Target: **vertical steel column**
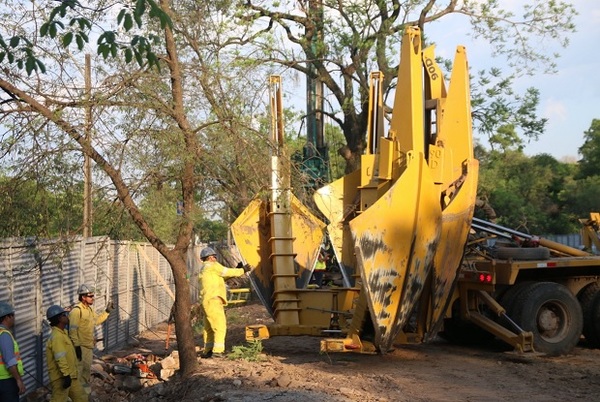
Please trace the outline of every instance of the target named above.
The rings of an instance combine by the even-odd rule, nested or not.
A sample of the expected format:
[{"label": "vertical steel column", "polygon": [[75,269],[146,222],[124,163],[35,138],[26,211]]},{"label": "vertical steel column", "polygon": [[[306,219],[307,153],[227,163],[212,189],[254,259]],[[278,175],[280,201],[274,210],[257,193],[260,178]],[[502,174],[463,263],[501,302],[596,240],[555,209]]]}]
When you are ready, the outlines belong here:
[{"label": "vertical steel column", "polygon": [[270,98],[272,118],[271,131],[271,140],[275,146],[271,159],[271,196],[269,214],[271,225],[271,236],[269,240],[271,251],[271,257],[273,271],[274,296],[273,307],[276,323],[284,325],[299,325],[299,300],[296,293],[296,273],[294,267],[293,237],[292,230],[290,167],[288,158],[282,155],[284,142],[281,80],[281,76],[270,76]]}]

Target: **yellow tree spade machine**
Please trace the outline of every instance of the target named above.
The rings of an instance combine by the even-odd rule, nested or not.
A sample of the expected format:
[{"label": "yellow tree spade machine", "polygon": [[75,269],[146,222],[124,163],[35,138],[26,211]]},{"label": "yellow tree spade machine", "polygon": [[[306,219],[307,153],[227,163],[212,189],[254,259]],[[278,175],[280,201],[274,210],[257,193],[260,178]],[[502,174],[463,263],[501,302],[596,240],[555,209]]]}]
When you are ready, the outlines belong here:
[{"label": "yellow tree spade machine", "polygon": [[[398,80],[389,129],[384,129],[382,74],[376,71],[370,75],[370,94],[367,144],[359,169],[317,190],[313,199],[324,220],[318,218],[292,194],[290,179],[290,159],[284,148],[280,77],[270,77],[272,127],[271,184],[267,194],[258,195],[232,225],[232,233],[244,261],[253,267],[250,276],[254,289],[274,320],[274,325],[247,327],[246,339],[257,339],[280,335],[306,335],[327,336],[320,344],[323,351],[387,352],[397,343],[425,342],[440,330],[450,305],[461,296],[462,316],[478,320],[508,342],[523,349],[524,337],[507,331],[478,313],[479,298],[492,305],[496,314],[503,314],[503,309],[482,291],[481,282],[492,282],[492,275],[464,275],[460,267],[474,211],[478,176],[478,163],[473,154],[468,63],[465,48],[457,47],[448,88],[441,70],[435,60],[433,46],[423,50],[419,28],[411,27],[406,30],[402,40]],[[308,285],[325,233],[330,241],[343,276],[344,286],[312,289]],[[457,290],[459,276],[463,287]]]}]

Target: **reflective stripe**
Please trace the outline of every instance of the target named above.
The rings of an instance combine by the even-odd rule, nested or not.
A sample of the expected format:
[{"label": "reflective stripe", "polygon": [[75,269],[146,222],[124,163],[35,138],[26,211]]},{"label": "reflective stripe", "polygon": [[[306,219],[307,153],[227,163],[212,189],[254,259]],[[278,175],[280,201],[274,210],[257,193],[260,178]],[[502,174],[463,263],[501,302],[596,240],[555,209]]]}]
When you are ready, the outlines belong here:
[{"label": "reflective stripe", "polygon": [[66,352],[58,352],[54,354],[55,359],[57,360],[65,356],[66,356]]}]

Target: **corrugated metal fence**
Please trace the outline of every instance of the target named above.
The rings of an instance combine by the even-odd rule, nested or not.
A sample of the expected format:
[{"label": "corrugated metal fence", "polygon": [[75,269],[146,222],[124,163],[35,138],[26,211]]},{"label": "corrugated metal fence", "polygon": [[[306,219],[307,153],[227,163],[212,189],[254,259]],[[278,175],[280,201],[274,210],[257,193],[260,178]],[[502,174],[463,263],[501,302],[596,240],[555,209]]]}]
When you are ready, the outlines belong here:
[{"label": "corrugated metal fence", "polygon": [[[104,310],[108,301],[113,300],[116,307],[105,324],[97,328],[96,338],[104,340],[97,344],[98,349],[113,349],[123,345],[128,339],[153,326],[168,319],[174,299],[175,286],[171,269],[165,259],[149,243],[114,241],[104,236],[85,239],[80,238],[69,241],[51,241],[39,242],[21,239],[0,241],[0,300],[9,302],[16,310],[14,333],[19,344],[26,372],[24,379],[27,389],[31,391],[48,382],[45,361],[45,344],[51,330],[45,316],[46,309],[55,303],[64,307],[77,303],[77,290],[82,282],[96,288],[94,308],[100,311]],[[196,276],[200,267],[197,250],[202,246],[196,246],[188,251],[188,272],[191,278]],[[197,281],[190,281],[193,301],[197,300]]]}]

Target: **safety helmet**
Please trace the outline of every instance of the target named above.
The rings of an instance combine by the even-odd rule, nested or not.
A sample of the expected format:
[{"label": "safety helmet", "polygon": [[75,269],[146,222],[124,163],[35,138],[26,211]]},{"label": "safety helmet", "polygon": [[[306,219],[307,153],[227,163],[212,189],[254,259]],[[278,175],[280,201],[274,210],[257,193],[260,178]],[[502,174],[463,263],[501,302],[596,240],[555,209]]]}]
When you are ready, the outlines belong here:
[{"label": "safety helmet", "polygon": [[79,288],[78,293],[80,295],[84,294],[93,293],[95,292],[95,289],[92,287],[87,286],[86,284],[82,284]]},{"label": "safety helmet", "polygon": [[61,306],[57,305],[52,305],[52,306],[48,308],[46,315],[48,320],[49,320],[58,315],[66,312]]},{"label": "safety helmet", "polygon": [[16,311],[14,309],[9,303],[5,302],[0,302],[0,317],[3,317],[7,315],[12,314]]},{"label": "safety helmet", "polygon": [[212,248],[208,247],[205,248],[200,251],[200,258],[203,259],[205,258],[213,255],[216,256],[217,254]]}]

